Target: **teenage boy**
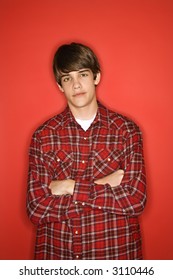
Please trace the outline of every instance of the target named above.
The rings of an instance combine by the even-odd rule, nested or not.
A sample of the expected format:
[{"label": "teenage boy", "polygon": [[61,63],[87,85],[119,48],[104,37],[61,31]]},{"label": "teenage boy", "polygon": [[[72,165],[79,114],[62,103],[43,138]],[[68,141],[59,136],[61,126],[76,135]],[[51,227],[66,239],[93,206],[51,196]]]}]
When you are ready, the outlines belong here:
[{"label": "teenage boy", "polygon": [[29,155],[29,172],[27,202],[27,208],[29,216],[32,222],[37,225],[37,234],[35,250],[35,259],[81,259],[85,260],[112,259],[142,259],[141,238],[138,216],[142,213],[146,202],[146,185],[141,132],[136,124],[127,118],[106,108],[96,98],[96,88],[100,81],[101,77],[100,65],[96,56],[90,48],[84,45],[76,43],[59,46],[54,58],[53,68],[58,87],[67,100],[67,107],[63,112],[50,119],[37,129],[32,138]]}]

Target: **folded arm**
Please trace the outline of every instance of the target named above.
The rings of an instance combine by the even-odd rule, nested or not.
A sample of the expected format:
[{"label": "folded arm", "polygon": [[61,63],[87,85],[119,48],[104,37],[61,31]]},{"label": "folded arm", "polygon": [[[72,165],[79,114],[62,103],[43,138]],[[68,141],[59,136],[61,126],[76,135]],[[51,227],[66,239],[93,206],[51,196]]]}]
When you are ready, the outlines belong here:
[{"label": "folded arm", "polygon": [[42,151],[41,145],[41,141],[38,135],[34,133],[31,143],[29,153],[29,167],[28,180],[27,203],[27,210],[29,217],[34,224],[38,224],[59,221],[63,220],[68,219],[68,209],[72,202],[72,197],[71,192],[64,192],[63,190],[66,186],[61,182],[59,185],[59,189],[61,189],[61,195],[53,191],[54,186],[51,191],[50,187],[51,181],[53,186],[54,177],[55,159],[49,155],[45,155]]},{"label": "folded arm", "polygon": [[33,223],[40,223],[60,221],[75,217],[75,216],[84,211],[89,211],[93,209],[102,209],[102,210],[118,214],[129,215],[138,215],[143,211],[146,200],[146,182],[141,133],[136,126],[126,137],[123,148],[124,152],[121,164],[122,169],[118,170],[113,173],[99,179],[88,180],[81,178],[75,178],[75,181],[70,178],[63,180],[55,180],[54,171],[56,168],[55,163],[55,159],[49,155],[49,158],[45,158],[45,154],[41,151],[41,142],[38,136],[34,135],[30,148],[28,187],[27,200],[27,208],[28,214]]},{"label": "folded arm", "polygon": [[[50,183],[49,188],[50,189],[52,194],[55,195],[66,195],[68,194],[73,195],[75,184],[75,180],[69,179],[65,179],[67,180],[54,180]],[[97,180],[95,180],[95,183],[98,184],[103,185],[108,184],[113,188],[119,185],[120,185],[121,182],[124,174],[124,171],[119,169],[111,174],[103,177]]]},{"label": "folded arm", "polygon": [[119,185],[114,184],[114,174],[109,177],[110,181],[106,182],[106,177],[98,180],[93,180],[93,182],[88,181],[84,179],[77,178],[75,185],[73,196],[73,202],[79,205],[84,204],[91,206],[92,209],[101,209],[105,211],[127,216],[140,215],[145,207],[146,199],[146,181],[144,161],[143,154],[143,149],[141,133],[138,127],[135,124],[131,131],[126,134],[125,140],[123,146],[123,156],[121,162],[121,167],[124,171],[123,176],[121,174],[121,179]]}]

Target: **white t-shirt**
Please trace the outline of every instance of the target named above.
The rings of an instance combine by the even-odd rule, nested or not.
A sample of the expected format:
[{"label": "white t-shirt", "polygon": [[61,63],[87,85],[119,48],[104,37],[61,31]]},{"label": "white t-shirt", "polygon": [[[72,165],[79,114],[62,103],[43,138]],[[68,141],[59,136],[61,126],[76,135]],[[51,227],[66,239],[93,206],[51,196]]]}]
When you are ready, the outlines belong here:
[{"label": "white t-shirt", "polygon": [[96,115],[91,119],[87,120],[83,120],[79,119],[76,118],[76,120],[78,123],[83,129],[84,130],[86,131],[90,126],[94,120]]}]

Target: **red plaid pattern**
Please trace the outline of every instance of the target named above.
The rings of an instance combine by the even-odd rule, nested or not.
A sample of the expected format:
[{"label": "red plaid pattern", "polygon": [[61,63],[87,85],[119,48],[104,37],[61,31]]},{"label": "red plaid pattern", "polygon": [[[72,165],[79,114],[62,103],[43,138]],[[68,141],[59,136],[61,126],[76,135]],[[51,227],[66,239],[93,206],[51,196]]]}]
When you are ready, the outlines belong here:
[{"label": "red plaid pattern", "polygon": [[[29,170],[27,204],[27,211],[32,222],[37,225],[37,236],[35,250],[35,259],[136,259],[142,259],[141,238],[138,217],[144,209],[146,198],[146,182],[141,133],[138,126],[127,118],[107,109],[98,102],[98,110],[96,118],[88,130],[84,131],[75,120],[68,107],[60,114],[52,118],[37,129],[32,138],[29,154]],[[52,195],[48,186],[52,180],[62,180],[68,178],[74,179],[76,183],[73,195],[64,195],[60,196]],[[122,182],[119,186],[111,188],[109,184],[97,185],[94,181],[117,170],[122,168],[125,172]]]}]

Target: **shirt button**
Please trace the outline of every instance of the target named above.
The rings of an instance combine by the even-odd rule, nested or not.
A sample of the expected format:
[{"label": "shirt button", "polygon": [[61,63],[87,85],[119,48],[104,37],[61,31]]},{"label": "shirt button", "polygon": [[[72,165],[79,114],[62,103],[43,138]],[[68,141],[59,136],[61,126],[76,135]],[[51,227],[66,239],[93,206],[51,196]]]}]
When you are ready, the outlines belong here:
[{"label": "shirt button", "polygon": [[100,207],[99,205],[98,209],[102,209],[101,205]]},{"label": "shirt button", "polygon": [[73,203],[77,205],[79,203],[76,201]]},{"label": "shirt button", "polygon": [[110,158],[107,159],[110,163],[111,159]]},{"label": "shirt button", "polygon": [[82,204],[84,207],[85,203],[85,202],[83,202]]},{"label": "shirt button", "polygon": [[78,259],[79,257],[79,255],[76,255],[75,258]]},{"label": "shirt button", "polygon": [[75,234],[78,235],[78,231],[76,229]]},{"label": "shirt button", "polygon": [[82,161],[83,165],[85,162],[83,159]]},{"label": "shirt button", "polygon": [[60,162],[60,158],[57,158],[57,162]]},{"label": "shirt button", "polygon": [[84,137],[84,141],[85,140],[88,138]]}]

